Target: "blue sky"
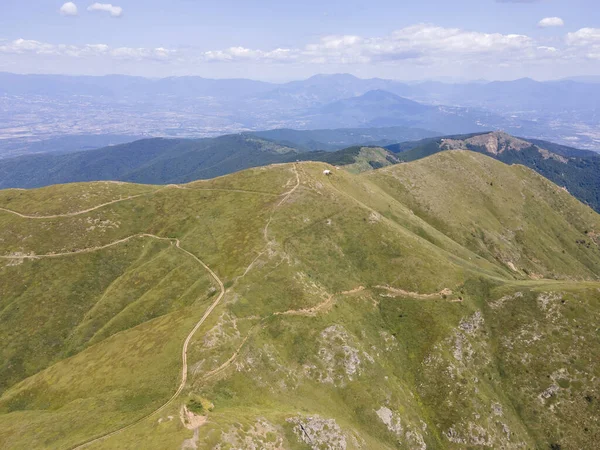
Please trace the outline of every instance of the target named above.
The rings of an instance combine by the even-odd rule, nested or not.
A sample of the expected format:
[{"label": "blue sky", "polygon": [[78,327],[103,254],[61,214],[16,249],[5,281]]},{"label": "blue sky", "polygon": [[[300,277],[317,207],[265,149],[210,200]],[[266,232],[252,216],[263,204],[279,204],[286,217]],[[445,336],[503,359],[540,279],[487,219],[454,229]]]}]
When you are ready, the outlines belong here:
[{"label": "blue sky", "polygon": [[111,3],[75,0],[71,3],[51,0],[1,0],[0,5],[0,71],[35,73],[101,74],[120,73],[158,77],[174,75],[199,75],[209,77],[244,77],[280,81],[307,77],[316,73],[348,72],[363,77],[376,76],[408,80],[445,78],[452,79],[511,79],[527,76],[539,79],[548,79],[579,75],[600,75],[600,10],[596,0],[378,0],[366,1],[348,0],[287,2],[282,1],[115,0]]}]

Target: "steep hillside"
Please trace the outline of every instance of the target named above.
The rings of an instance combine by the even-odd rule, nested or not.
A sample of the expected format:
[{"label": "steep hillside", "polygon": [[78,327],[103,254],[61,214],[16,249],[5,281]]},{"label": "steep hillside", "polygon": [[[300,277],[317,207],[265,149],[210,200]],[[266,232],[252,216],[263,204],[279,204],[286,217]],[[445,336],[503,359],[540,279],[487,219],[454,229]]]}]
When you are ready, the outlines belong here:
[{"label": "steep hillside", "polygon": [[412,163],[390,166],[356,175],[323,163],[304,162],[251,169],[223,177],[184,185],[150,186],[104,182],[52,186],[38,190],[0,190],[0,342],[7,343],[0,348],[0,447],[15,449],[46,448],[134,449],[199,448],[321,449],[464,448],[593,448],[600,435],[600,381],[598,321],[600,317],[600,216],[528,168],[506,165],[478,153],[450,150]]},{"label": "steep hillside", "polygon": [[442,151],[457,149],[476,151],[493,157],[508,164],[521,164],[534,170],[570,192],[574,196],[594,209],[600,212],[600,155],[591,151],[581,150],[539,140],[523,139],[514,137],[502,132],[487,133],[441,137],[392,145],[385,148],[395,153],[401,161],[413,161]]}]

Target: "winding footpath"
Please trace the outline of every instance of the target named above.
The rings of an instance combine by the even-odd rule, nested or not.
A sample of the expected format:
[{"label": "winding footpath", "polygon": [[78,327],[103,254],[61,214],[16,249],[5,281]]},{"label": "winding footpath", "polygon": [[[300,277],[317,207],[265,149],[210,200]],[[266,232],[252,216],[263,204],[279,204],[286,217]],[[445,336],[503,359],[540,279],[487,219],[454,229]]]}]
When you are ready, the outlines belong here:
[{"label": "winding footpath", "polygon": [[84,214],[114,204],[125,201],[126,201],[155,193],[159,191],[154,191],[149,193],[145,193],[118,199],[95,206],[87,209],[69,213],[42,216],[32,215],[28,215],[20,213],[16,211],[5,208],[0,207],[0,211],[2,211],[13,214],[22,218],[29,219],[49,219],[67,217],[72,217]]},{"label": "winding footpath", "polygon": [[[182,364],[181,381],[176,391],[166,402],[156,409],[131,423],[120,428],[71,447],[68,450],[73,450],[82,449],[92,444],[102,441],[133,427],[143,421],[160,412],[170,405],[181,393],[186,386],[188,373],[187,354],[189,345],[194,335],[218,305],[222,299],[225,293],[225,288],[223,283],[213,270],[209,267],[200,259],[192,253],[182,247],[179,239],[165,238],[149,234],[138,234],[112,243],[96,249],[105,248],[120,243],[125,242],[136,237],[146,237],[174,242],[176,247],[187,255],[191,257],[207,271],[219,286],[220,293],[201,318],[187,336],[183,344],[181,356],[182,358]],[[82,253],[91,250],[85,249],[77,252],[67,253],[72,254]],[[56,255],[41,255],[42,257],[47,256],[58,256]]]},{"label": "winding footpath", "polygon": [[206,270],[218,285],[220,290],[219,294],[187,336],[183,344],[181,356],[182,358],[182,364],[181,381],[175,393],[163,404],[155,410],[131,423],[111,432],[90,439],[82,443],[69,447],[69,450],[81,449],[106,439],[122,432],[138,424],[148,418],[160,412],[172,403],[181,393],[186,386],[188,373],[187,354],[189,345],[194,335],[218,305],[222,299],[225,293],[225,288],[222,281],[213,270],[194,254],[182,247],[179,239],[167,238],[157,236],[151,234],[141,233],[124,238],[105,245],[62,253],[55,253],[40,255],[4,256],[0,256],[1,259],[27,259],[52,258],[93,252],[124,243],[136,238],[149,238],[174,243],[179,250],[191,257]]},{"label": "winding footpath", "polygon": [[130,200],[141,197],[155,194],[165,189],[172,188],[191,191],[227,192],[243,193],[248,194],[275,196],[275,197],[280,196],[280,194],[252,190],[221,188],[192,188],[180,185],[170,184],[153,191],[126,197],[103,203],[90,208],[69,213],[56,214],[52,215],[28,215],[6,208],[0,207],[0,211],[16,215],[16,216],[27,219],[49,219],[79,216],[114,204]]}]

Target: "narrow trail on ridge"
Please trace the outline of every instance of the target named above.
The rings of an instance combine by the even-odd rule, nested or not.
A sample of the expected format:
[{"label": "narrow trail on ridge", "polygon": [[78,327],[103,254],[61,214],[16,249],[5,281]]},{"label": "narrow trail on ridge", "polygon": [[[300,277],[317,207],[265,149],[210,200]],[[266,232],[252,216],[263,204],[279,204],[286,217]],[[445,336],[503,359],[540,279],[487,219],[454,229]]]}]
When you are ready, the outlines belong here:
[{"label": "narrow trail on ridge", "polygon": [[[268,236],[268,230],[273,218],[275,211],[288,200],[291,196],[299,187],[301,183],[300,176],[295,163],[292,167],[296,178],[296,184],[288,191],[280,195],[283,196],[282,200],[275,205],[263,230],[263,236],[265,240],[265,247],[254,259],[245,270],[243,274],[237,277],[234,282],[234,286],[241,279],[247,275],[254,266],[257,261],[264,255],[271,243]],[[232,356],[220,366],[206,373],[201,379],[205,380],[225,370],[234,362],[251,335],[256,326],[254,326],[245,337]],[[259,323],[263,322],[265,318],[261,318]]]}]

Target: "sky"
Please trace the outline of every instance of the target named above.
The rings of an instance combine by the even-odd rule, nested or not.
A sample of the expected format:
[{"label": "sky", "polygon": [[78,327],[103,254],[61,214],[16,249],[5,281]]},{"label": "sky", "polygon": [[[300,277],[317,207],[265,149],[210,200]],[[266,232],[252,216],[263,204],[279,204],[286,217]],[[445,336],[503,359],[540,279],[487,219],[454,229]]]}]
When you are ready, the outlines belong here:
[{"label": "sky", "polygon": [[526,77],[543,80],[577,76],[600,76],[600,9],[596,0],[305,0],[292,2],[283,0],[115,0],[111,3],[76,0],[69,2],[50,0],[0,0],[0,71],[20,73],[47,73],[89,75],[122,74],[156,77],[195,75],[211,78],[249,78],[270,81],[286,81],[308,77],[318,73],[350,73],[363,78],[377,77],[402,80],[505,80]]}]

